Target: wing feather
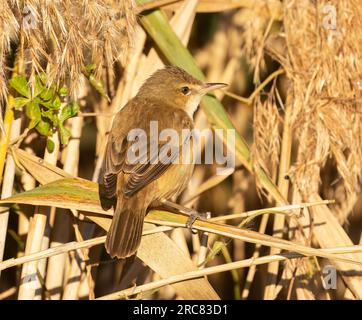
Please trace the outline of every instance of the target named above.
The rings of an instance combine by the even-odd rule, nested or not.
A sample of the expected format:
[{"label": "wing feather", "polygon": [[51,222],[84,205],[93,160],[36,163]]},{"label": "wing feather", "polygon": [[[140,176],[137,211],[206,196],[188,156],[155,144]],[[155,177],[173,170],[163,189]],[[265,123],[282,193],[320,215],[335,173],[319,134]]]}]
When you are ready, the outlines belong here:
[{"label": "wing feather", "polygon": [[125,196],[130,198],[150,183],[160,177],[179,156],[179,152],[184,144],[190,139],[190,134],[182,141],[178,142],[177,146],[172,146],[172,152],[164,154],[160,153],[168,142],[157,142],[159,152],[155,155],[158,159],[157,164],[154,156],[151,160],[149,155],[150,145],[155,141],[147,141],[147,156],[144,163],[131,164],[127,158],[128,151],[134,142],[129,142],[127,139],[128,132],[133,128],[142,129],[148,134],[150,127],[150,121],[157,121],[159,131],[171,128],[176,130],[180,137],[183,129],[192,129],[192,121],[185,111],[180,109],[170,108],[166,110],[155,103],[151,103],[144,108],[141,108],[137,101],[132,100],[115,117],[108,140],[104,162],[104,169],[103,182],[105,186],[106,195],[109,197],[115,196],[117,191],[117,175],[124,174],[128,177],[121,189]]}]

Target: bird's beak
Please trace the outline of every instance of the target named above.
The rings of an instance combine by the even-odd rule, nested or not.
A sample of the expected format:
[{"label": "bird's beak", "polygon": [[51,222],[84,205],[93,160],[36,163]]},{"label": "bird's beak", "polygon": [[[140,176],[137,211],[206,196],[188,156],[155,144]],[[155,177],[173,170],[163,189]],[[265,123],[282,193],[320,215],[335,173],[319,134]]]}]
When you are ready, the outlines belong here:
[{"label": "bird's beak", "polygon": [[221,83],[206,83],[200,88],[199,93],[203,95],[204,95],[214,90],[226,87],[229,84]]}]

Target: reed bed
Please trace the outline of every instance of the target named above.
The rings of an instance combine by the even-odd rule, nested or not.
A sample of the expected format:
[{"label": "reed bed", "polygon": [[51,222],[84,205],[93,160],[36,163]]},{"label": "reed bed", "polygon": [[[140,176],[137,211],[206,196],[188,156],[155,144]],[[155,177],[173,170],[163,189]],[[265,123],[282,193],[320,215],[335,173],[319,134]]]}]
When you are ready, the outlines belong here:
[{"label": "reed bed", "polygon": [[[119,299],[255,299],[358,300],[362,298],[362,203],[361,199],[362,145],[361,103],[362,99],[362,10],[358,0],[238,0],[101,0],[44,2],[36,0],[7,0],[0,3],[0,99],[1,109],[0,174],[1,178],[0,245],[0,299],[38,300]],[[222,176],[216,174],[218,165],[198,164],[188,186],[175,202],[208,215],[206,220],[196,220],[192,232],[185,228],[187,216],[162,210],[152,210],[146,216],[141,245],[133,261],[110,259],[103,246],[113,212],[102,208],[98,194],[98,181],[108,133],[114,114],[135,95],[142,84],[154,71],[168,64],[180,66],[200,80],[229,83],[229,88],[204,98],[195,116],[195,127],[235,131],[235,170],[229,170]],[[214,136],[226,143],[226,134]]]}]

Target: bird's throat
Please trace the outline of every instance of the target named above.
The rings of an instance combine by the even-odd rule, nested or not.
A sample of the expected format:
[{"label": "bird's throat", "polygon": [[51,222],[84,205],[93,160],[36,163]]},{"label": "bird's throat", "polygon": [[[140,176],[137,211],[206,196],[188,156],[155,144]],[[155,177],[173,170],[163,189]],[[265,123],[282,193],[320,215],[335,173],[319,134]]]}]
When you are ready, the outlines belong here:
[{"label": "bird's throat", "polygon": [[201,96],[196,95],[191,97],[190,98],[187,102],[185,110],[192,119],[193,117],[193,116],[199,105],[201,100]]}]

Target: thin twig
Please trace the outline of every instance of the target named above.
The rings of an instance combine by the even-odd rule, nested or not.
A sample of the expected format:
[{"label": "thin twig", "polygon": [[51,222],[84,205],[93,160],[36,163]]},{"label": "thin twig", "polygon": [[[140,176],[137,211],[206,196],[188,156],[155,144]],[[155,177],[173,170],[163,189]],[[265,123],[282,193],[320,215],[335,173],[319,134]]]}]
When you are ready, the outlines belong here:
[{"label": "thin twig", "polygon": [[77,117],[112,117],[117,114],[115,113],[109,113],[93,112],[84,113],[86,112],[81,112],[77,114]]},{"label": "thin twig", "polygon": [[23,133],[14,139],[9,142],[9,146],[14,146],[15,148],[19,147],[19,146],[21,143],[27,136],[30,130],[29,128],[26,128]]},{"label": "thin twig", "polygon": [[284,211],[299,210],[308,207],[312,207],[314,206],[331,204],[335,202],[334,200],[324,200],[320,202],[306,203],[305,203],[290,205],[276,207],[263,209],[249,211],[241,213],[232,214],[219,216],[217,217],[210,218],[210,221],[216,222],[219,221],[224,221],[233,219],[244,218],[249,218],[257,215],[269,213],[276,213],[285,214]]},{"label": "thin twig", "polygon": [[275,78],[280,75],[284,73],[286,71],[283,69],[279,69],[268,76],[253,92],[248,98],[242,97],[233,93],[224,90],[225,95],[229,96],[247,105],[250,105],[254,99],[257,94],[264,89],[265,86]]}]

